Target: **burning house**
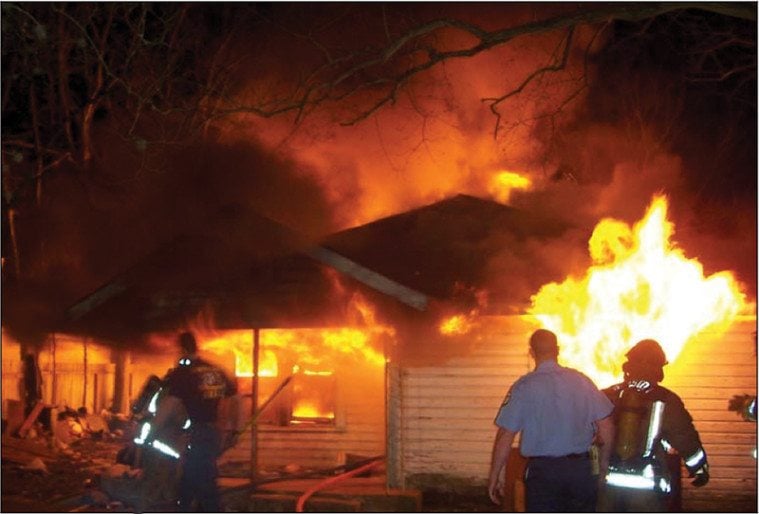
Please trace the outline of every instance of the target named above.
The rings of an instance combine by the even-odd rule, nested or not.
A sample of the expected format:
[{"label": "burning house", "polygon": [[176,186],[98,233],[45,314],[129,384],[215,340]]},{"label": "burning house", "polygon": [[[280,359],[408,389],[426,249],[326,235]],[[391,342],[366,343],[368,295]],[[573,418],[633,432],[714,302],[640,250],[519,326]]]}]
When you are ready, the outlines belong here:
[{"label": "burning house", "polygon": [[[150,374],[161,376],[175,364],[174,338],[178,330],[191,329],[198,335],[201,351],[236,375],[245,398],[245,418],[265,407],[237,446],[225,454],[222,463],[241,474],[275,468],[331,468],[352,459],[386,456],[386,486],[397,489],[484,488],[494,433],[493,416],[508,387],[531,367],[525,345],[530,331],[543,324],[560,334],[563,362],[584,371],[603,387],[618,378],[624,350],[644,335],[661,339],[670,360],[664,384],[679,392],[694,416],[713,467],[711,486],[699,491],[684,484],[683,501],[687,510],[700,510],[728,500],[738,508],[755,500],[755,426],[742,422],[725,408],[731,396],[756,389],[755,317],[729,273],[705,278],[695,263],[670,247],[665,200],[660,198],[633,229],[612,221],[599,224],[591,239],[600,257],[584,277],[558,282],[562,277],[538,252],[573,228],[541,215],[460,194],[453,198],[331,235],[317,244],[305,241],[266,217],[241,220],[228,213],[223,217],[224,232],[177,239],[71,307],[65,333],[52,336],[50,349],[40,352],[45,401],[126,411]],[[511,464],[510,500],[520,506],[519,458]],[[559,305],[568,297],[587,299],[570,317]],[[9,384],[19,375],[5,358],[3,378]],[[687,315],[677,309],[683,294],[692,295]],[[594,274],[606,275],[607,286],[593,291]],[[523,261],[528,253],[531,269],[507,267]]]},{"label": "burning house", "polygon": [[[400,277],[424,292],[423,277],[450,277],[444,269],[462,270],[455,265],[457,245],[469,252],[468,260],[492,280],[471,296],[478,300],[436,323],[437,333],[405,341],[414,353],[389,368],[388,476],[393,485],[429,488],[445,483],[454,488],[486,481],[492,443],[494,413],[512,382],[531,369],[526,340],[530,332],[540,325],[553,329],[560,337],[560,362],[583,371],[603,388],[620,379],[624,352],[641,337],[655,337],[664,345],[671,364],[666,368],[664,385],[680,393],[693,416],[714,468],[711,487],[698,490],[684,480],[682,495],[685,510],[750,510],[756,501],[755,425],[742,422],[726,405],[730,397],[756,389],[756,322],[754,310],[729,272],[705,277],[698,261],[689,259],[670,241],[673,227],[667,217],[666,197],[655,197],[645,216],[632,227],[611,218],[598,224],[589,241],[594,264],[585,273],[538,287],[532,298],[519,293],[531,289],[534,272],[508,273],[496,280],[488,269],[509,261],[505,244],[489,250],[475,244],[489,239],[483,234],[472,236],[478,229],[488,233],[481,221],[458,232],[455,227],[471,212],[498,228],[492,233],[510,232],[510,248],[528,248],[535,239],[547,243],[571,228],[510,211],[483,213],[488,207],[461,196],[418,212],[401,215],[334,236],[330,241],[346,255],[393,277]],[[519,462],[511,463],[511,500],[520,505]],[[438,230],[452,236],[452,243],[438,256],[439,233],[423,221],[430,216]],[[550,281],[551,273],[536,253],[531,263]],[[473,285],[472,268],[466,265],[458,277]],[[487,300],[494,284],[508,283]],[[399,233],[405,234],[399,245],[388,244]]]},{"label": "burning house", "polygon": [[[3,6],[2,384],[3,416],[10,434],[23,424],[31,403],[127,414],[146,380],[176,366],[174,338],[179,331],[194,330],[203,356],[222,365],[238,380],[250,429],[223,458],[226,473],[247,477],[273,469],[326,468],[384,455],[388,488],[484,490],[498,406],[514,380],[530,370],[526,337],[539,325],[556,332],[561,349],[560,363],[580,369],[601,388],[619,379],[624,352],[639,338],[656,338],[669,358],[665,383],[681,396],[694,417],[712,466],[712,482],[700,490],[683,483],[683,507],[689,510],[756,510],[756,428],[726,408],[731,396],[756,393],[756,6],[750,3],[345,3],[223,3],[95,3],[63,5],[6,2]],[[520,506],[519,459],[509,467],[511,501]]]}]

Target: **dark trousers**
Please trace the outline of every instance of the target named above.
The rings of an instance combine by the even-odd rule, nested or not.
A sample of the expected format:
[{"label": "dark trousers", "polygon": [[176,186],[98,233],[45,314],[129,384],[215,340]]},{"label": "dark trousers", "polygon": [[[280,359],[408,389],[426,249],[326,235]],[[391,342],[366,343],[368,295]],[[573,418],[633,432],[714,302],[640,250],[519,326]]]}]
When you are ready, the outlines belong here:
[{"label": "dark trousers", "polygon": [[200,424],[193,426],[190,436],[189,447],[185,456],[179,488],[179,498],[178,507],[181,512],[221,512],[220,495],[216,481],[218,474],[216,461],[220,454],[221,444],[221,437],[218,431],[212,424]]},{"label": "dark trousers", "polygon": [[549,457],[530,458],[525,471],[525,495],[526,511],[531,512],[594,512],[596,508],[597,494],[597,482],[596,477],[592,475],[591,462],[589,456],[571,458],[565,457],[547,458]]}]

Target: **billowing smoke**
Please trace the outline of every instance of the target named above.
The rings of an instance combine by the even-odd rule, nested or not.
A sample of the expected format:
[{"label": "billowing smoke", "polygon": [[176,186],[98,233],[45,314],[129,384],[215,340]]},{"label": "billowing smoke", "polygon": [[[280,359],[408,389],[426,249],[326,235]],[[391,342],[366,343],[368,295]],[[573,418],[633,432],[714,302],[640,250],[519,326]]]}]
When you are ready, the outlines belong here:
[{"label": "billowing smoke", "polygon": [[[354,226],[463,193],[493,199],[492,180],[498,171],[509,170],[531,178],[533,188],[512,194],[510,204],[572,227],[562,238],[509,244],[508,234],[493,234],[492,243],[500,255],[491,262],[493,288],[521,289],[519,297],[526,298],[534,287],[587,267],[587,239],[598,221],[609,216],[632,222],[640,218],[655,192],[669,195],[676,239],[688,255],[700,259],[707,271],[734,270],[755,297],[755,211],[756,207],[755,148],[755,107],[744,112],[730,98],[735,92],[720,92],[719,87],[707,87],[671,63],[679,58],[690,34],[673,43],[667,31],[650,33],[640,48],[630,47],[636,25],[616,24],[598,35],[593,27],[577,30],[567,64],[559,71],[545,72],[528,82],[530,76],[556,59],[562,48],[564,33],[547,33],[517,38],[508,45],[469,58],[450,61],[413,81],[393,103],[362,123],[342,128],[332,121],[332,112],[317,113],[293,131],[289,121],[248,118],[248,130],[226,131],[222,137],[236,142],[255,134],[275,151],[309,164],[302,170],[320,183],[341,227]],[[520,89],[498,106],[500,118],[490,112],[488,100]],[[524,284],[514,284],[514,276],[527,279]]]},{"label": "billowing smoke", "polygon": [[[554,219],[567,227],[559,238],[512,241],[509,235],[495,233],[485,242],[498,249],[485,270],[490,288],[524,300],[544,283],[587,266],[586,243],[594,225],[608,215],[632,222],[640,217],[654,193],[662,191],[670,196],[677,241],[709,271],[733,269],[756,297],[756,104],[738,116],[727,95],[674,76],[670,62],[675,56],[662,31],[649,37],[649,53],[623,54],[629,34],[608,30],[596,38],[597,26],[576,30],[566,66],[528,79],[540,68],[559,62],[566,32],[526,36],[473,57],[447,61],[410,81],[393,102],[360,123],[343,127],[334,121],[342,106],[325,105],[294,125],[292,117],[263,118],[241,113],[215,122],[206,142],[160,153],[160,159],[135,159],[132,152],[117,151],[123,143],[109,133],[103,121],[96,167],[90,176],[64,168],[47,186],[44,205],[35,216],[19,220],[19,229],[44,244],[23,244],[22,273],[34,278],[24,292],[4,302],[3,324],[28,336],[44,334],[63,310],[179,233],[208,231],[207,220],[229,205],[274,218],[313,238],[464,193],[493,199],[492,178],[504,169],[531,178],[532,188],[512,194],[510,205]],[[319,58],[309,40],[291,35],[318,19],[321,36],[333,31],[329,41],[339,47],[348,41],[375,42],[385,36],[374,5],[352,18],[319,6],[294,10],[286,5],[263,6],[265,18],[282,22],[253,38],[238,41],[242,57],[256,56],[239,77],[238,96],[243,99],[291,85],[303,78],[299,65]],[[446,4],[446,9],[490,28],[534,19],[534,6],[495,4],[466,5]],[[415,6],[417,19],[437,17],[443,5]],[[497,106],[500,118],[490,111],[491,100],[517,90]],[[361,28],[366,40],[358,40],[344,27]],[[440,37],[464,37],[454,32]]]},{"label": "billowing smoke", "polygon": [[[218,230],[225,211],[233,207],[235,223],[244,224],[247,216],[265,216],[291,227],[305,238],[315,239],[333,228],[332,218],[320,188],[308,175],[296,170],[296,164],[262,149],[252,140],[245,144],[208,142],[161,155],[160,166],[151,167],[115,152],[103,152],[91,176],[81,176],[76,171],[64,170],[48,182],[43,205],[33,217],[17,219],[20,238],[22,276],[26,278],[23,288],[15,288],[13,283],[4,284],[3,325],[19,339],[30,343],[43,341],[50,331],[60,326],[66,309],[146,259],[175,238],[184,235],[211,235]],[[248,245],[253,248],[268,236],[249,233]],[[218,261],[225,262],[242,257],[218,253]],[[188,287],[193,278],[188,276]]]}]

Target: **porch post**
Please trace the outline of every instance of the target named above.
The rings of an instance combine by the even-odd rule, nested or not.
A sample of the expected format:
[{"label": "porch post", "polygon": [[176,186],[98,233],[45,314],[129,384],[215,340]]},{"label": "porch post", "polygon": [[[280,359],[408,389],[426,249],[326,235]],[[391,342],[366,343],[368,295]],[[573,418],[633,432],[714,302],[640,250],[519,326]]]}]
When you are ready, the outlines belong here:
[{"label": "porch post", "polygon": [[114,385],[114,399],[112,411],[118,413],[126,413],[129,407],[129,400],[128,381],[131,356],[129,351],[120,348],[116,350],[115,362]]},{"label": "porch post", "polygon": [[86,408],[87,406],[87,399],[88,377],[88,359],[87,340],[87,336],[83,340],[83,364],[84,374],[83,372],[84,382],[82,403],[81,405]]},{"label": "porch post", "polygon": [[385,370],[386,448],[386,487],[396,489],[405,488],[405,477],[403,471],[403,442],[402,419],[402,375],[399,364],[387,362]]},{"label": "porch post", "polygon": [[56,338],[56,334],[54,331],[52,334],[51,361],[52,361],[51,370],[51,403],[54,407],[57,404],[58,396],[56,361],[56,351],[57,345]]},{"label": "porch post", "polygon": [[[258,410],[259,380],[259,357],[260,335],[260,329],[256,327],[253,331],[253,345],[252,352],[253,372],[252,383],[251,406],[251,417],[255,416]],[[251,483],[255,482],[258,476],[258,432],[257,423],[254,422],[251,427],[251,448],[250,475]]]}]

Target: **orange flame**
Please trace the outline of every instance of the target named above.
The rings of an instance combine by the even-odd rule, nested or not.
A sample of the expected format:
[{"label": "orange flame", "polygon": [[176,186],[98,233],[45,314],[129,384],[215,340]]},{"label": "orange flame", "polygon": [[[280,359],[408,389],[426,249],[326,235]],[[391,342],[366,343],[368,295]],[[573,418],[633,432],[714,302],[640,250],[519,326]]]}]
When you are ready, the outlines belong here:
[{"label": "orange flame", "polygon": [[[211,335],[207,332],[199,334],[201,350],[219,354],[231,351],[235,358],[235,375],[239,377],[250,377],[254,376],[252,361],[252,334],[250,330],[229,330]],[[276,353],[269,349],[261,349],[259,356],[259,376],[278,377],[278,365]]]},{"label": "orange flame", "polygon": [[529,311],[544,327],[556,333],[561,347],[560,360],[565,364],[583,371],[602,388],[621,379],[621,367],[626,351],[640,339],[655,338],[662,346],[670,362],[674,361],[688,341],[704,329],[723,332],[746,306],[744,295],[731,272],[723,271],[704,278],[702,265],[696,260],[687,258],[670,240],[674,225],[666,219],[668,204],[664,195],[654,197],[644,218],[631,228],[619,220],[603,219],[596,227],[589,242],[590,254],[594,262],[582,278],[569,277],[563,282],[545,284],[533,298]]},{"label": "orange flame", "polygon": [[514,190],[529,190],[532,186],[532,181],[527,177],[511,171],[500,171],[491,178],[489,185],[489,192],[498,202],[506,204],[509,202],[511,194]]},{"label": "orange flame", "polygon": [[[260,335],[259,372],[261,376],[278,377],[280,365],[285,355],[290,362],[313,368],[331,368],[335,366],[334,359],[341,355],[350,358],[360,358],[373,365],[384,365],[385,359],[383,353],[372,346],[372,331],[367,329],[351,328],[337,328],[333,329],[271,329],[261,330]],[[235,376],[253,376],[252,350],[253,346],[253,335],[251,330],[226,330],[213,333],[197,331],[200,349],[220,355],[230,352],[235,356]]]},{"label": "orange flame", "polygon": [[465,314],[457,314],[443,320],[439,325],[439,330],[441,334],[449,336],[467,334],[472,329],[474,324],[470,316]]},{"label": "orange flame", "polygon": [[[321,329],[260,329],[259,376],[279,377],[279,369],[284,365],[286,369],[298,365],[318,370],[330,370],[334,368],[337,356],[362,359],[373,365],[384,365],[386,359],[377,339],[385,335],[393,337],[395,330],[376,321],[373,307],[360,294],[354,294],[349,301],[349,312],[358,326]],[[222,356],[232,352],[235,362],[235,375],[241,377],[253,377],[253,330],[217,330],[213,328],[213,321],[204,311],[190,327],[196,334],[200,350]],[[169,346],[168,338],[176,336],[154,337],[156,345]]]},{"label": "orange flame", "polygon": [[[313,404],[305,402],[300,402],[293,407],[292,416],[295,418],[321,418],[334,419],[334,412],[324,412],[317,406]],[[293,423],[298,423],[294,419]]]},{"label": "orange flame", "polygon": [[326,392],[331,388],[331,382],[313,382],[314,378],[323,380],[333,376],[332,371],[321,371],[302,368],[296,364],[293,368],[293,375],[306,379],[306,383],[297,378],[293,387],[297,394],[292,409],[290,424],[304,423],[306,418],[318,418],[324,420],[333,420],[335,416],[332,396]]},{"label": "orange flame", "polygon": [[[349,300],[346,314],[354,326],[324,329],[307,328],[301,329],[260,329],[259,374],[263,377],[277,377],[281,368],[287,369],[299,365],[309,368],[311,374],[316,370],[333,370],[338,357],[360,359],[377,366],[384,365],[386,361],[383,350],[378,342],[382,336],[395,337],[394,328],[380,324],[376,319],[373,306],[359,294],[353,294]],[[187,328],[195,333],[201,351],[210,352],[222,357],[231,353],[234,357],[234,374],[239,377],[253,377],[253,341],[254,333],[252,329],[234,330],[217,330],[208,311],[203,311]],[[158,349],[174,348],[176,334],[152,334],[151,343]]]},{"label": "orange flame", "polygon": [[322,412],[317,406],[307,403],[303,402],[293,407],[293,418],[327,418],[332,419],[336,416],[334,412]]}]

